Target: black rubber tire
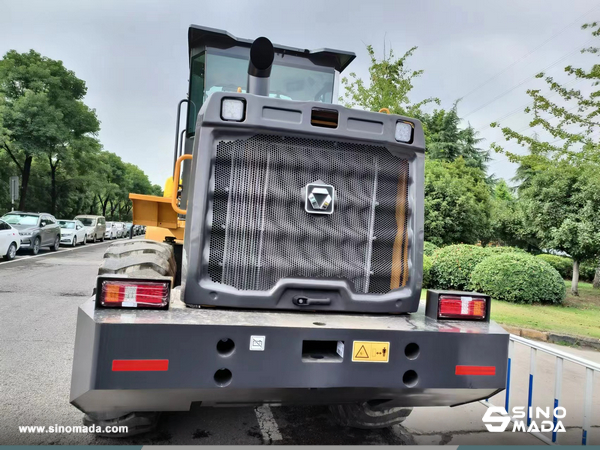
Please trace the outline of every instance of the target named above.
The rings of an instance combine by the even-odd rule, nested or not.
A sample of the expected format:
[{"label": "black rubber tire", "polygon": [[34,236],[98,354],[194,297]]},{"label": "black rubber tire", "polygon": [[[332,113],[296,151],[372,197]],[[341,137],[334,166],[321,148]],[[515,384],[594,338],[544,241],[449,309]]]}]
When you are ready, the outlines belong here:
[{"label": "black rubber tire", "polygon": [[97,436],[109,438],[125,438],[149,432],[155,429],[158,423],[160,413],[156,412],[133,412],[117,418],[108,420],[102,420],[96,419],[86,414],[83,419],[84,426],[89,427],[93,425],[98,426],[104,429],[108,426],[128,426],[128,433],[96,433]]},{"label": "black rubber tire", "polygon": [[101,242],[105,242],[105,235],[102,235],[101,240],[100,238]]},{"label": "black rubber tire", "polygon": [[85,234],[84,239],[82,243],[82,245],[87,245],[88,236],[86,235]]},{"label": "black rubber tire", "polygon": [[[133,278],[137,277],[150,278],[168,276],[175,278],[176,264],[172,245],[155,241],[143,240],[127,240],[114,243],[109,246],[104,255],[104,259],[98,273],[99,275],[114,274],[126,275]],[[128,433],[124,435],[98,433],[99,436],[115,438],[131,436],[152,431],[156,426],[159,416],[159,412],[132,412],[116,419],[106,420],[97,420],[88,415],[84,416],[84,423],[87,427],[92,424],[104,427],[108,425],[121,425],[128,426]]]},{"label": "black rubber tire", "polygon": [[149,278],[159,276],[167,276],[174,277],[176,272],[176,264],[172,245],[155,241],[145,240],[126,240],[111,244],[105,253],[103,262],[99,270],[99,275],[112,274],[119,274],[128,275],[132,277],[144,277]]},{"label": "black rubber tire", "polygon": [[60,246],[60,236],[56,236],[54,243],[50,248],[51,251],[58,251]]},{"label": "black rubber tire", "polygon": [[[41,245],[41,241],[39,237],[36,237],[34,240],[33,245],[32,243],[31,251],[33,255],[37,255],[39,252]],[[36,244],[37,242],[37,246]]]},{"label": "black rubber tire", "polygon": [[77,243],[77,239],[75,235],[73,238],[73,240],[72,247],[76,247]]},{"label": "black rubber tire", "polygon": [[331,412],[334,420],[338,425],[355,428],[366,429],[375,429],[388,428],[401,423],[405,420],[412,411],[412,407],[396,407],[386,408],[385,403],[375,406],[368,401],[363,403],[334,405],[328,406]]},{"label": "black rubber tire", "polygon": [[9,246],[9,247],[6,254],[3,257],[5,261],[8,261],[13,260],[16,254],[16,245],[13,241]]}]

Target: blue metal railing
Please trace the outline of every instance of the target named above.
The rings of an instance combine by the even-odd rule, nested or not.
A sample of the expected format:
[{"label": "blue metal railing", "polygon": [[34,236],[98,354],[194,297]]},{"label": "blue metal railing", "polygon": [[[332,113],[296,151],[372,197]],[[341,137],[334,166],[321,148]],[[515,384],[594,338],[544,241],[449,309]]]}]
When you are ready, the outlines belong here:
[{"label": "blue metal railing", "polygon": [[[544,345],[540,343],[511,334],[509,344],[505,401],[505,409],[510,417],[511,372],[514,355],[514,342],[530,347],[530,364],[528,393],[527,426],[531,425],[531,415],[536,365],[536,359],[538,351],[555,356],[556,360],[553,420],[554,426],[551,439],[538,432],[530,433],[545,443],[553,445],[557,443],[557,434],[555,430],[559,419],[556,415],[556,408],[560,406],[560,402],[562,390],[563,368],[563,362],[567,361],[586,368],[586,380],[584,390],[584,405],[582,429],[582,445],[587,445],[588,432],[591,426],[591,420],[593,396],[593,384],[594,372],[600,372],[600,364],[587,360],[566,352]],[[489,401],[485,400],[480,402],[488,407],[493,406]]]}]

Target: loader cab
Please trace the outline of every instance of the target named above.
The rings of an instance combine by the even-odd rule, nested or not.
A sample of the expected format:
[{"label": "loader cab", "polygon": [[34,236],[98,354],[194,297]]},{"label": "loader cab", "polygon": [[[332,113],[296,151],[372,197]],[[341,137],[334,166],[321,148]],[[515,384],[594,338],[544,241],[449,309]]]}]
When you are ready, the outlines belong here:
[{"label": "loader cab", "polygon": [[[199,110],[210,95],[215,92],[247,92],[249,54],[252,40],[238,39],[225,31],[191,25],[188,33],[190,65],[186,135],[188,138],[194,135],[196,121]],[[316,101],[326,103],[335,103],[338,95],[337,89],[339,73],[347,67],[355,57],[354,53],[327,49],[310,50],[274,45],[275,57],[270,79],[269,97],[300,101]]]}]

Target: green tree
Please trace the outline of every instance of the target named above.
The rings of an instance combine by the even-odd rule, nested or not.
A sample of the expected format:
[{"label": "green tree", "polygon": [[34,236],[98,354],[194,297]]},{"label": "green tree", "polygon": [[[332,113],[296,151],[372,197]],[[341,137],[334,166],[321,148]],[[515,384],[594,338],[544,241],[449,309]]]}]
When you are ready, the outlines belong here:
[{"label": "green tree", "polygon": [[484,139],[477,137],[476,131],[469,125],[465,128],[460,128],[460,118],[457,111],[457,102],[450,110],[436,109],[431,114],[421,113],[418,117],[423,124],[425,135],[427,155],[432,159],[447,161],[453,161],[460,157],[464,159],[467,166],[479,168],[484,174],[490,158],[489,152],[478,147]]},{"label": "green tree", "polygon": [[600,255],[600,186],[600,165],[588,163],[574,164],[565,160],[557,161],[550,161],[532,177],[528,185],[520,190],[520,198],[524,199],[527,205],[525,210],[526,220],[540,242],[541,247],[566,252],[573,258],[573,273],[571,291],[574,295],[578,295],[579,268],[581,262],[596,258]]},{"label": "green tree", "polygon": [[[577,89],[566,84],[557,82],[554,78],[541,73],[536,76],[544,80],[547,90],[531,89],[526,92],[533,102],[524,111],[532,116],[529,126],[535,131],[530,135],[505,127],[501,128],[504,138],[528,149],[528,154],[523,156],[510,151],[495,142],[491,146],[495,151],[505,153],[512,161],[521,164],[517,176],[521,181],[520,196],[526,200],[528,221],[542,245],[567,252],[573,257],[574,263],[572,292],[576,294],[580,261],[598,256],[597,250],[590,240],[597,236],[600,230],[594,217],[587,212],[595,197],[586,185],[594,185],[600,157],[600,144],[597,138],[600,126],[600,64],[594,64],[588,69],[567,66],[564,71],[577,82],[585,84],[583,88]],[[600,37],[600,23],[589,23],[581,28],[590,30],[594,38]],[[594,46],[583,49],[581,53],[600,54],[600,47]],[[583,191],[592,197],[581,198]],[[492,123],[491,127],[500,127],[499,123]],[[597,273],[600,279],[600,267]]]},{"label": "green tree", "polygon": [[491,200],[490,229],[489,240],[498,244],[505,246],[512,246],[522,248],[532,253],[540,253],[539,242],[532,230],[528,227],[525,215],[527,199],[518,198],[511,188],[508,186],[504,180],[500,180],[493,185]]},{"label": "green tree", "polygon": [[488,230],[490,225],[490,196],[489,189],[481,175],[481,171],[476,168],[468,167],[464,159],[460,157],[452,162],[448,162],[428,159],[425,163],[425,239],[439,246],[458,243],[474,244],[481,240],[485,240],[489,234]]},{"label": "green tree", "polygon": [[[537,156],[583,160],[600,162],[600,144],[597,138],[597,133],[600,129],[600,64],[593,64],[590,69],[576,68],[568,65],[564,71],[577,82],[584,82],[583,88],[570,87],[565,83],[561,84],[551,77],[539,72],[537,78],[545,80],[547,92],[537,89],[531,89],[526,92],[533,102],[524,111],[533,115],[529,125],[534,131],[533,135],[527,135],[506,127],[501,128],[505,139],[514,142],[529,149],[531,155]],[[492,148],[507,155],[513,161],[520,162],[522,157],[496,143],[492,143]],[[600,22],[582,25],[583,30],[590,29],[593,37],[600,38]],[[582,53],[600,55],[600,47],[591,47],[582,49]],[[540,133],[551,137],[547,139],[540,139]],[[491,127],[502,127],[499,123],[493,122]]]},{"label": "green tree", "polygon": [[64,67],[63,63],[43,56],[33,50],[21,54],[11,49],[0,62],[0,95],[2,99],[1,120],[4,132],[0,133],[0,145],[8,154],[21,174],[21,188],[19,209],[25,209],[32,162],[37,157],[45,157],[48,161],[51,179],[51,212],[56,212],[56,172],[59,166],[73,148],[81,143],[82,139],[98,132],[99,122],[94,111],[82,103],[87,90],[84,81],[76,77],[74,73]]},{"label": "green tree", "polygon": [[417,47],[413,47],[398,59],[391,48],[387,54],[384,50],[384,59],[378,59],[372,46],[367,44],[366,49],[370,59],[369,74],[369,82],[366,83],[353,72],[347,77],[342,78],[342,82],[345,92],[345,97],[340,97],[340,101],[347,107],[359,107],[371,111],[378,111],[383,108],[388,108],[390,113],[414,117],[420,114],[421,107],[430,103],[440,103],[438,98],[428,98],[415,103],[410,100],[409,94],[413,87],[413,80],[423,75],[423,70],[411,70],[407,68],[407,60],[416,51]]}]

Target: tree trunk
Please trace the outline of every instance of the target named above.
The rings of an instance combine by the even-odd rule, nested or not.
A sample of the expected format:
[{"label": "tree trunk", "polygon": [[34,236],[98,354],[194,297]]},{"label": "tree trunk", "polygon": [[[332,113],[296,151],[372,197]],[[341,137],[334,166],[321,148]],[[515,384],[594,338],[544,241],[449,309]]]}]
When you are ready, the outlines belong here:
[{"label": "tree trunk", "polygon": [[110,202],[111,208],[111,210],[110,214],[112,219],[114,220],[115,212],[118,205],[118,203],[116,206],[112,200]]},{"label": "tree trunk", "polygon": [[579,270],[579,262],[574,260],[573,265],[573,272],[571,290],[571,294],[575,296],[579,296],[578,292]]},{"label": "tree trunk", "polygon": [[593,288],[598,289],[600,289],[600,265],[596,270],[595,275],[593,281]]},{"label": "tree trunk", "polygon": [[99,195],[98,197],[100,201],[102,210],[102,216],[105,217],[106,217],[106,211],[108,203],[109,198],[108,195],[107,196],[103,201]]},{"label": "tree trunk", "polygon": [[96,203],[97,195],[94,195],[93,199],[92,200],[90,205],[89,214],[91,215],[96,213]]},{"label": "tree trunk", "polygon": [[33,156],[29,155],[25,157],[22,173],[22,178],[18,209],[21,211],[25,211],[26,207],[25,208],[26,202],[26,197],[31,167]]}]

